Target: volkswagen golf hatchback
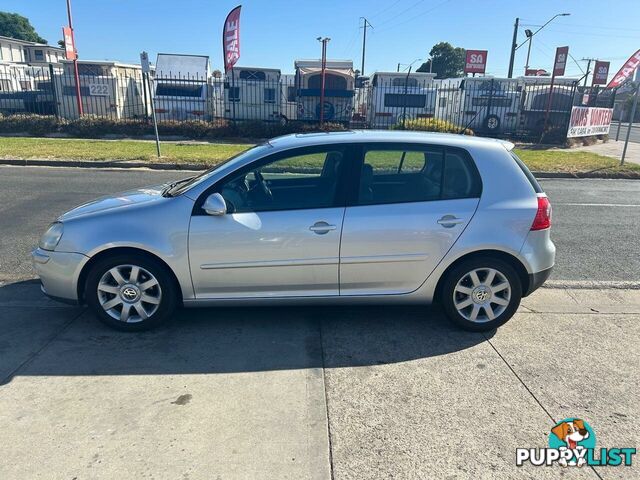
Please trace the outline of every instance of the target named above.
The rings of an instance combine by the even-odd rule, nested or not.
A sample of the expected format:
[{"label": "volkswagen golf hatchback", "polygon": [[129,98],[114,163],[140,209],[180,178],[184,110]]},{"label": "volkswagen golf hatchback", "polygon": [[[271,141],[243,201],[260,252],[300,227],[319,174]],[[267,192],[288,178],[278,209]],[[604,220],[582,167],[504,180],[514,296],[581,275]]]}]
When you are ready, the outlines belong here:
[{"label": "volkswagen golf hatchback", "polygon": [[551,205],[537,182],[507,142],[456,135],[405,132],[355,131],[282,136],[250,149],[204,173],[161,186],[144,188],[99,199],[62,214],[46,231],[32,257],[46,294],[58,300],[87,304],[104,323],[121,330],[141,330],[161,324],[179,306],[350,303],[364,302],[429,304],[438,301],[450,319],[467,330],[489,330],[504,324],[515,312],[522,298],[546,281],[554,264],[555,248],[550,239]]}]

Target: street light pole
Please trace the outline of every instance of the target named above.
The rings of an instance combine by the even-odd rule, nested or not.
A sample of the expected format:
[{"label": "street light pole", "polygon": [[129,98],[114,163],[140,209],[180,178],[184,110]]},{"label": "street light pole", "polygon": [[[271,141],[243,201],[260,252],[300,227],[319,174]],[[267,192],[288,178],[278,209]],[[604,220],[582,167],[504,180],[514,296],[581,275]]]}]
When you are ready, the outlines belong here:
[{"label": "street light pole", "polygon": [[[529,67],[529,57],[531,48],[532,38],[556,18],[562,16],[568,16],[572,14],[568,13],[561,13],[555,15],[539,28],[534,32],[527,30],[527,39],[525,42],[529,41],[527,58],[525,70],[526,69]],[[512,78],[513,60],[515,55],[515,51],[525,44],[516,45],[518,19],[516,19],[516,28],[514,31],[514,40],[512,48],[512,59],[510,63],[509,78]]]},{"label": "street light pole", "polygon": [[320,125],[322,126],[324,122],[324,108],[325,86],[326,57],[326,52],[327,44],[331,39],[327,37],[319,37],[316,39],[322,43],[322,48],[321,71],[321,80],[320,103],[320,110],[319,115]]},{"label": "street light pole", "polygon": [[[75,82],[75,88],[77,104],[79,116],[83,116],[83,107],[81,97],[81,92],[79,78],[79,74],[77,60],[77,49],[76,49],[73,61]],[[70,0],[66,0],[68,19],[69,28],[72,34],[74,49],[75,47],[75,35],[73,30],[73,26],[71,8]]]}]

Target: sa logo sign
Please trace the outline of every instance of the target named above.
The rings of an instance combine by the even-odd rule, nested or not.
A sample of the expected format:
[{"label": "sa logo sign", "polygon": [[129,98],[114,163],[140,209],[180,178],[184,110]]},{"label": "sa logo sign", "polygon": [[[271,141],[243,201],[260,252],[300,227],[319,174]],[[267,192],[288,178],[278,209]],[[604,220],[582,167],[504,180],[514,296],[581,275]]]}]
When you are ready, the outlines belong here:
[{"label": "sa logo sign", "polygon": [[466,50],[466,59],[464,73],[484,73],[486,66],[487,51],[483,50]]}]

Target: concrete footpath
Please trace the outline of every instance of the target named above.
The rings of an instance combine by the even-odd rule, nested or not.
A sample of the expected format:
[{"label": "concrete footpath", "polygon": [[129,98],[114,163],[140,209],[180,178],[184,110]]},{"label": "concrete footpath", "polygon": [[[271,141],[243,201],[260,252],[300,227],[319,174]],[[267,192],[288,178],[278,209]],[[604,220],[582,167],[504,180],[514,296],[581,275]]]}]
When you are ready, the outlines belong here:
[{"label": "concrete footpath", "polygon": [[[583,151],[614,158],[620,161],[624,146],[624,139],[616,141],[612,139],[604,143],[600,143],[589,146],[572,147],[569,151]],[[629,142],[627,148],[625,162],[631,163],[640,164],[640,143]]]},{"label": "concrete footpath", "polygon": [[515,318],[496,332],[475,335],[452,327],[439,310],[414,307],[233,308],[181,311],[170,324],[150,333],[125,334],[106,329],[82,309],[58,305],[42,297],[33,281],[0,286],[0,479],[199,479],[560,478],[640,478],[639,458],[634,458],[634,467],[582,468],[515,466],[515,448],[546,447],[550,428],[561,418],[576,417],[586,420],[597,433],[597,447],[637,447],[640,442],[640,289],[543,288],[525,300]]}]

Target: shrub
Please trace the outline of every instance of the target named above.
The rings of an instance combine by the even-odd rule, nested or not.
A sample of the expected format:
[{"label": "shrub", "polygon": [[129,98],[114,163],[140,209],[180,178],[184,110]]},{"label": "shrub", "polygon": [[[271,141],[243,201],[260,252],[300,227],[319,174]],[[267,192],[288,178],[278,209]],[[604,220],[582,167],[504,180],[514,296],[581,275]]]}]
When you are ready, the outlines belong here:
[{"label": "shrub", "polygon": [[[407,130],[426,131],[430,132],[451,133],[462,133],[463,129],[465,135],[474,135],[474,133],[471,129],[462,127],[451,122],[445,120],[430,118],[420,118],[407,120],[406,119],[404,127]],[[391,128],[396,129],[401,129],[403,128],[402,124],[398,124]]]},{"label": "shrub", "polygon": [[57,120],[55,116],[46,116],[31,114],[17,114],[6,116],[0,116],[0,132],[5,133],[28,133],[34,135],[43,135],[49,133],[56,133],[60,131],[60,126],[66,122]]}]

